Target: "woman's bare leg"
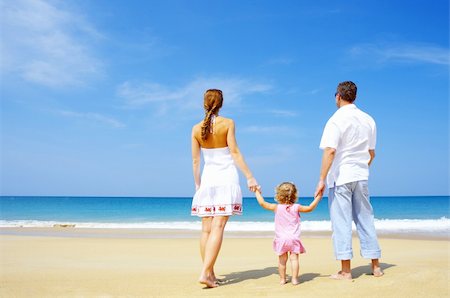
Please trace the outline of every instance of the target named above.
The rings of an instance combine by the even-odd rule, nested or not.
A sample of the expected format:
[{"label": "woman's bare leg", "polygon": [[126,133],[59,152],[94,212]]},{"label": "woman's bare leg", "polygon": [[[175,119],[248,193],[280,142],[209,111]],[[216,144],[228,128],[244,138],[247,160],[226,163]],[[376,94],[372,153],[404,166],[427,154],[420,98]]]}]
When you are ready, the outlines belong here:
[{"label": "woman's bare leg", "polygon": [[202,232],[200,242],[200,250],[202,261],[204,261],[204,257],[206,244],[210,234],[211,230],[212,217],[202,217]]},{"label": "woman's bare leg", "polygon": [[[211,230],[211,226],[213,217],[202,217],[202,232],[200,240],[200,251],[202,262],[204,262],[205,250],[206,244],[209,238],[209,237]],[[213,271],[213,275],[215,279],[214,273]]]},{"label": "woman's bare leg", "polygon": [[214,270],[213,268],[220,250],[222,244],[223,236],[224,229],[226,224],[229,217],[227,216],[217,216],[212,219],[211,226],[211,230],[208,239],[205,244],[204,257],[203,268],[199,280],[200,283],[204,284],[208,287],[218,287],[215,281]]}]

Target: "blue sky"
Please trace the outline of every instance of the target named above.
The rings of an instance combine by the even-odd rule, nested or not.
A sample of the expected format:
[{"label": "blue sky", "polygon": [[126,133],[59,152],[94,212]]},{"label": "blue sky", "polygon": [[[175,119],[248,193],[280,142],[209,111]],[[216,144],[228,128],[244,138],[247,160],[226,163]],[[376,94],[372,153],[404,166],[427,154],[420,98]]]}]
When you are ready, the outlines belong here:
[{"label": "blue sky", "polygon": [[317,183],[322,153],[318,147],[324,124],[336,110],[333,93],[339,81],[352,80],[358,85],[357,106],[371,114],[378,123],[377,155],[371,170],[370,186],[372,195],[449,195],[449,5],[447,0],[399,1],[114,1],[109,0],[81,1],[20,0],[1,2],[1,195],[177,196],[191,196],[194,190],[191,165],[190,144],[191,126],[203,119],[202,94],[207,88],[218,88],[224,91],[224,106],[220,114],[235,119],[239,146],[266,195],[272,195],[274,186],[282,181],[294,181],[299,187],[301,196],[311,196]]}]

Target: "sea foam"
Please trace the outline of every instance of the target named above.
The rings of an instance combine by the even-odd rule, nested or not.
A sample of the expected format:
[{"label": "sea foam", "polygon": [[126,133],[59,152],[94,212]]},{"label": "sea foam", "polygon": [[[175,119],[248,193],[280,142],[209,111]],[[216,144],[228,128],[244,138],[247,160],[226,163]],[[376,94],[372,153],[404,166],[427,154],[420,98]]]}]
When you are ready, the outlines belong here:
[{"label": "sea foam", "polygon": [[[26,220],[0,220],[0,227],[52,227],[56,225],[61,225],[68,224],[73,225],[77,228],[128,229],[165,229],[188,230],[201,230],[201,221],[184,221],[162,222],[109,223],[97,222],[72,222],[50,221]],[[449,236],[450,230],[450,219],[445,217],[438,219],[375,219],[375,226],[378,233],[385,234],[424,234],[445,236]],[[245,232],[267,232],[274,231],[274,222],[250,221],[229,221],[226,227],[226,231]],[[331,222],[325,220],[321,221],[302,221],[302,231],[309,232],[331,232]],[[356,230],[354,223],[353,230]]]}]

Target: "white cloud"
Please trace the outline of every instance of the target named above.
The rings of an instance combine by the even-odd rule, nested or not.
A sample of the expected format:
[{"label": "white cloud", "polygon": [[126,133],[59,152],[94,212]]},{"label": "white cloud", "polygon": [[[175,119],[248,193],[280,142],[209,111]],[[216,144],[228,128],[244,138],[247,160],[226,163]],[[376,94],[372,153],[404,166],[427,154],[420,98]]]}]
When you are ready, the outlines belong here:
[{"label": "white cloud", "polygon": [[65,110],[59,110],[55,112],[62,116],[67,117],[83,119],[100,123],[117,128],[121,128],[125,127],[125,124],[113,118],[96,113],[89,112],[85,113],[82,113]]},{"label": "white cloud", "polygon": [[441,47],[433,45],[413,44],[392,44],[388,45],[384,44],[363,44],[355,46],[350,49],[350,53],[355,57],[363,57],[369,60],[374,60],[380,63],[386,63],[392,61],[416,62],[443,65],[450,65],[450,53],[448,48]]},{"label": "white cloud", "polygon": [[176,100],[185,97],[187,93],[187,89],[171,90],[164,86],[156,83],[148,83],[134,84],[127,81],[123,83],[118,87],[117,92],[119,96],[126,100],[126,103],[130,105],[140,105],[155,102],[163,102]]},{"label": "white cloud", "polygon": [[320,91],[320,89],[312,89],[314,90],[310,90],[306,92],[306,94],[313,95],[318,94]]},{"label": "white cloud", "polygon": [[[266,145],[264,152],[257,152],[259,154],[246,156],[246,160],[248,160],[248,163],[259,167],[263,166],[267,167],[268,166],[275,166],[279,167],[279,166],[291,161],[296,157],[297,151],[295,147],[285,144],[282,146],[270,146]],[[289,166],[292,167],[292,164]]]},{"label": "white cloud", "polygon": [[268,84],[255,82],[247,79],[231,78],[198,78],[181,87],[170,87],[154,83],[147,82],[143,83],[137,83],[125,82],[118,86],[117,92],[118,96],[122,98],[128,106],[137,107],[147,104],[157,104],[163,110],[169,106],[181,110],[197,108],[201,105],[204,92],[208,89],[213,88],[222,89],[227,105],[238,105],[245,95],[257,93],[264,93],[270,90],[272,86]]},{"label": "white cloud", "polygon": [[266,64],[271,65],[290,65],[294,63],[295,61],[293,59],[286,57],[276,57],[278,58],[273,58],[269,60],[268,60]]},{"label": "white cloud", "polygon": [[293,110],[270,110],[272,111],[268,111],[275,116],[288,117],[293,117],[297,116],[297,112],[291,111]]},{"label": "white cloud", "polygon": [[265,134],[290,134],[295,133],[294,129],[292,127],[284,126],[248,126],[243,128],[243,131],[248,133]]},{"label": "white cloud", "polygon": [[101,36],[82,16],[60,7],[63,2],[53,2],[42,0],[18,0],[14,1],[1,1],[1,25],[2,29],[1,46],[1,74],[15,74],[30,82],[54,88],[83,85],[90,79],[101,74],[101,62],[94,56],[90,42],[98,40]]}]

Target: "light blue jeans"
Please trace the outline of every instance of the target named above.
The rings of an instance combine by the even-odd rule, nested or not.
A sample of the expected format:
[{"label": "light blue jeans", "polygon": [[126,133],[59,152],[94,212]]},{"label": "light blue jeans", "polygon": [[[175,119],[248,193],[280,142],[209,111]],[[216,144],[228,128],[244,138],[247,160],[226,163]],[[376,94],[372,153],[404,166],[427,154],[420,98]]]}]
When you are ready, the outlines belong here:
[{"label": "light blue jeans", "polygon": [[352,243],[352,219],[355,223],[360,242],[361,252],[361,257],[369,259],[377,259],[381,257],[381,252],[378,242],[374,222],[373,210],[370,203],[368,187],[368,180],[353,182],[338,186],[335,186],[329,189],[329,205],[330,217],[332,225],[332,236],[336,260],[349,260],[353,258]]}]

